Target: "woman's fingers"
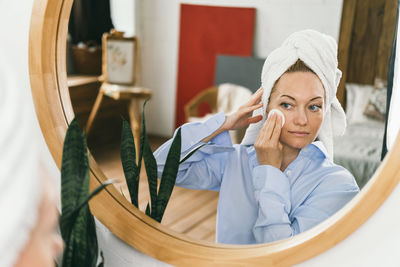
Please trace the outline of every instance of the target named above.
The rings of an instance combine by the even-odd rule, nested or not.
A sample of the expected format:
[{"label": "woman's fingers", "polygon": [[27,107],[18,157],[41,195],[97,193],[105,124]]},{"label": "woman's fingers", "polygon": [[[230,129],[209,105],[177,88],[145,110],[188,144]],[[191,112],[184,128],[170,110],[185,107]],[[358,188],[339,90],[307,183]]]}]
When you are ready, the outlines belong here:
[{"label": "woman's fingers", "polygon": [[280,169],[282,162],[282,145],[279,140],[281,129],[282,122],[280,116],[274,114],[270,116],[264,124],[260,132],[254,145],[257,154],[257,158],[260,165],[270,165]]},{"label": "woman's fingers", "polygon": [[276,114],[272,114],[276,117],[276,119],[274,127],[271,138],[272,143],[274,144],[278,144],[281,131],[282,125],[282,121],[281,117]]},{"label": "woman's fingers", "polygon": [[256,123],[262,120],[262,115],[258,115],[253,117],[248,118],[247,122],[249,123],[247,124]]},{"label": "woman's fingers", "polygon": [[263,126],[263,129],[261,130],[264,134],[263,137],[267,140],[269,141],[270,140],[275,126],[276,120],[276,114],[273,114],[273,115],[269,117]]},{"label": "woman's fingers", "polygon": [[255,144],[256,149],[264,149],[269,142],[269,137],[271,133],[271,124],[272,116],[268,118],[267,119],[264,123],[261,130],[260,131],[256,140]]},{"label": "woman's fingers", "polygon": [[276,114],[271,115],[264,124],[260,133],[259,137],[263,139],[272,145],[277,144],[279,141],[281,130],[282,121],[280,117]]},{"label": "woman's fingers", "polygon": [[252,96],[249,102],[248,101],[249,105],[253,105],[258,104],[261,100],[263,92],[263,88],[261,86]]},{"label": "woman's fingers", "polygon": [[250,113],[257,109],[261,108],[264,105],[261,103],[259,104],[258,104],[246,107],[243,108],[243,113],[246,114]]},{"label": "woman's fingers", "polygon": [[229,120],[230,124],[229,129],[237,129],[248,126],[250,123],[254,123],[258,122],[262,119],[262,115],[257,115],[253,116],[252,113],[256,110],[262,107],[263,105],[264,104],[260,103],[262,96],[263,92],[263,88],[261,87],[260,89],[256,91],[248,102],[240,107],[236,112],[229,116]]},{"label": "woman's fingers", "polygon": [[[238,111],[239,118],[248,117],[250,116],[252,112],[262,107],[263,105],[264,104],[260,103],[262,95],[263,90],[262,87],[255,93],[254,93],[252,97],[247,103],[242,106],[241,107]],[[256,116],[257,118],[259,117],[257,116]]]}]

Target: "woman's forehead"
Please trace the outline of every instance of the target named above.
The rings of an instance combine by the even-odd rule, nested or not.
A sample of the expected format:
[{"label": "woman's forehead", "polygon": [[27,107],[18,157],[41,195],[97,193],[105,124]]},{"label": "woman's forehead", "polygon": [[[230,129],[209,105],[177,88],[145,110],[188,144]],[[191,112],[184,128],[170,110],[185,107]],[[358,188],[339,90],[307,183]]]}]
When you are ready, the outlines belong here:
[{"label": "woman's forehead", "polygon": [[318,76],[310,72],[295,72],[291,73],[286,73],[282,75],[277,84],[272,94],[275,97],[279,97],[288,96],[297,99],[312,99],[318,97],[324,98],[325,92],[324,88]]}]

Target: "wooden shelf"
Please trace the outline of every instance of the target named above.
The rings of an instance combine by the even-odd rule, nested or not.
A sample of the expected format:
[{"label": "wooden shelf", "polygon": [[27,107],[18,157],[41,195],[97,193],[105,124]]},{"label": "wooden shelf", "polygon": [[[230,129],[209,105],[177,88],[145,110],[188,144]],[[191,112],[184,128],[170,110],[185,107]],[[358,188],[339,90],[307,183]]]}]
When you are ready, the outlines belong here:
[{"label": "wooden shelf", "polygon": [[101,82],[101,76],[93,75],[69,75],[67,79],[67,84],[69,88],[73,87],[77,87],[86,85],[94,83]]}]

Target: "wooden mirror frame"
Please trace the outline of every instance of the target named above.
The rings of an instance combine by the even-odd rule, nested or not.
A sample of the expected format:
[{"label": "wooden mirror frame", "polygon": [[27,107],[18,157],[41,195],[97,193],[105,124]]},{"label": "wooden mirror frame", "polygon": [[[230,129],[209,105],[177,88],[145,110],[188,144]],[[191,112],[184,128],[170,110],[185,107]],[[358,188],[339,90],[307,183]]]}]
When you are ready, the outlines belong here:
[{"label": "wooden mirror frame", "polygon": [[[224,245],[191,239],[182,234],[177,233],[156,222],[129,203],[114,187],[109,187],[90,202],[90,207],[93,214],[114,234],[129,245],[150,256],[173,265],[189,265],[219,264],[232,265],[243,264],[250,265],[255,264],[272,266],[293,265],[306,260],[336,245],[362,225],[380,206],[391,193],[400,180],[400,165],[397,161],[400,157],[400,137],[398,136],[394,146],[366,186],[343,208],[331,217],[317,226],[305,232],[288,239],[267,244],[249,245]],[[63,141],[68,125],[74,116],[68,92],[66,68],[66,40],[69,16],[73,0],[35,0],[31,20],[29,55],[30,74],[32,91],[36,110],[42,131],[50,151],[56,163],[60,169]],[[90,155],[90,167],[91,189],[107,179]]]}]

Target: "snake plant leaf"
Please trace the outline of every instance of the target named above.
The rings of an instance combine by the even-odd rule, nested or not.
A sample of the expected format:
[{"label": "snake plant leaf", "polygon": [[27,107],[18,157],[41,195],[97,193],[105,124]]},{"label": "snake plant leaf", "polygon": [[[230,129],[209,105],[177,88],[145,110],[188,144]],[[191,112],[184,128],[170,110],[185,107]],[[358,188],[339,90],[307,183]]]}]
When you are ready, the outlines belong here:
[{"label": "snake plant leaf", "polygon": [[87,151],[87,147],[84,134],[81,132],[77,121],[75,118],[68,128],[64,142],[61,172],[61,196],[62,212],[60,220],[60,227],[62,236],[66,245],[64,252],[62,266],[65,267],[79,267],[83,266],[96,267],[98,248],[94,219],[87,204],[89,200],[97,194],[108,185],[112,182],[109,181],[97,188],[89,195],[89,165]]},{"label": "snake plant leaf", "polygon": [[151,201],[151,214],[154,219],[153,215],[156,210],[157,188],[157,164],[153,154],[150,147],[147,137],[145,137],[144,140],[144,147],[143,156],[146,170],[149,188],[150,197]]},{"label": "snake plant leaf", "polygon": [[146,170],[150,196],[151,202],[151,206],[150,213],[152,218],[154,219],[154,215],[156,211],[157,188],[158,183],[157,178],[157,164],[153,154],[150,147],[146,132],[144,111],[142,114],[142,124],[143,134],[141,138],[142,138],[143,142],[142,141],[143,149],[143,156],[145,168]]},{"label": "snake plant leaf", "polygon": [[130,125],[124,118],[123,122],[121,138],[121,150],[120,148],[121,159],[125,176],[126,181],[128,188],[131,200],[131,202],[134,206],[138,207],[138,201],[139,179],[139,169],[136,163],[136,153],[135,148],[134,139]]},{"label": "snake plant leaf", "polygon": [[150,208],[150,204],[148,203],[146,207],[145,214],[150,217],[151,215]]},{"label": "snake plant leaf", "polygon": [[[72,216],[72,227],[71,234],[68,241],[67,249],[64,253],[62,266],[65,267],[85,267],[83,266],[95,267],[97,262],[98,246],[94,219],[90,212],[88,205],[83,205],[80,209],[72,213],[78,216]],[[79,198],[79,202],[81,203],[87,199],[89,188],[89,176],[86,176]],[[72,252],[69,252],[68,249],[72,249]]]},{"label": "snake plant leaf", "polygon": [[157,197],[156,208],[156,212],[155,219],[159,222],[161,222],[163,216],[167,205],[175,185],[177,175],[178,171],[181,151],[181,128],[179,128],[173,140],[169,151],[167,157],[164,169],[162,174],[159,191]]},{"label": "snake plant leaf", "polygon": [[[87,154],[86,142],[83,134],[81,133],[77,119],[75,118],[71,123],[67,131],[64,143],[62,159],[61,176],[61,194],[62,216],[72,214],[79,204],[79,195],[80,197],[82,187],[86,177],[89,177],[89,166]],[[61,220],[60,225],[61,234],[65,242],[68,241],[72,227],[68,220]]]},{"label": "snake plant leaf", "polygon": [[68,242],[64,239],[65,246],[62,259],[61,267],[73,266],[72,262],[74,249],[74,243],[68,240]]},{"label": "snake plant leaf", "polygon": [[102,184],[96,188],[82,201],[81,201],[79,205],[74,211],[71,215],[72,216],[76,216],[79,214],[77,214],[83,206],[88,204],[88,203],[92,198],[98,194],[109,185],[113,183],[114,181],[113,179],[109,179]]},{"label": "snake plant leaf", "polygon": [[[72,264],[67,266],[79,267],[83,267],[87,266],[91,267],[95,267],[97,263],[98,250],[98,246],[95,226],[94,217],[90,213],[89,206],[84,206],[86,207],[82,208],[76,221],[74,227],[72,234],[71,240],[74,246],[73,257],[71,261]],[[64,267],[67,265],[62,265]]]},{"label": "snake plant leaf", "polygon": [[[88,187],[89,178],[87,178],[82,189],[81,199],[81,204],[71,213],[66,215],[62,213],[61,222],[65,223],[69,223],[72,227],[71,233],[67,242],[65,239],[66,246],[63,257],[63,267],[68,266],[95,266],[97,259],[97,238],[94,220],[88,206],[88,201],[91,199],[113,182],[113,180],[108,180],[91,192],[89,196],[86,190]],[[81,261],[83,265],[78,265]]]},{"label": "snake plant leaf", "polygon": [[148,100],[145,100],[143,104],[142,112],[141,116],[142,116],[141,130],[140,143],[140,148],[138,161],[139,173],[141,169],[141,164],[143,156],[144,146],[144,139],[146,138],[146,134],[145,117],[144,111]]}]

